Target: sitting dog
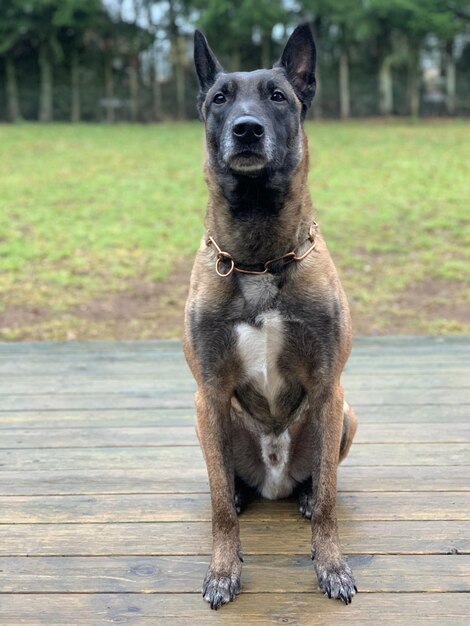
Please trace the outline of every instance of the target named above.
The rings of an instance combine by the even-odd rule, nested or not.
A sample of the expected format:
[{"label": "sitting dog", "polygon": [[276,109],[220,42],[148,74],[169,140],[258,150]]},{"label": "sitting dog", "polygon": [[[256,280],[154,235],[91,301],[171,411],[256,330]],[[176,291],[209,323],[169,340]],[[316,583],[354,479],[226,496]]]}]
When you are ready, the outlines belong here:
[{"label": "sitting dog", "polygon": [[356,429],[356,415],[344,401],[340,376],[351,349],[351,323],[347,301],[322,235],[314,219],[308,185],[308,145],[302,122],[315,94],[315,44],[308,24],[298,26],[287,42],[280,61],[271,70],[225,73],[201,31],[195,33],[195,64],[200,86],[198,108],[206,130],[207,155],[205,173],[209,190],[206,231],[194,263],[185,315],[184,351],[196,381],[197,432],[207,466],[212,504],[213,556],[203,584],[203,597],[215,609],[234,599],[240,588],[242,555],[237,514],[243,509],[249,488],[270,499],[284,498],[297,492],[301,512],[312,521],[311,553],[320,589],[331,598],[339,598],[348,604],[357,590],[351,570],[340,552],[335,506],[338,463],[347,455]]}]

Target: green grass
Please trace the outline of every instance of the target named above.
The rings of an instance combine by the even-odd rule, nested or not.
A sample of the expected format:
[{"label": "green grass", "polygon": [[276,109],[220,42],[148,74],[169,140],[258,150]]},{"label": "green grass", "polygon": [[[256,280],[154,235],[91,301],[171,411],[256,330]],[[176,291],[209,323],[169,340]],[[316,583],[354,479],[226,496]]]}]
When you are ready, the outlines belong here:
[{"label": "green grass", "polygon": [[[73,307],[109,291],[126,289],[133,277],[151,280],[164,280],[178,261],[196,250],[203,230],[206,190],[202,175],[203,127],[197,122],[151,126],[26,125],[0,127],[0,311],[36,307],[53,315],[53,321],[40,322],[43,328],[0,328],[0,338],[42,337],[64,338],[75,325]],[[401,324],[406,332],[454,332],[470,330],[464,320],[426,314],[413,299],[415,284],[425,281],[448,286],[457,305],[468,304],[469,296],[463,285],[468,277],[470,242],[468,211],[470,194],[470,125],[465,122],[357,122],[345,123],[308,123],[311,158],[310,184],[318,217],[356,314],[372,330],[386,333],[388,325]],[[426,304],[441,311],[448,302]]]}]

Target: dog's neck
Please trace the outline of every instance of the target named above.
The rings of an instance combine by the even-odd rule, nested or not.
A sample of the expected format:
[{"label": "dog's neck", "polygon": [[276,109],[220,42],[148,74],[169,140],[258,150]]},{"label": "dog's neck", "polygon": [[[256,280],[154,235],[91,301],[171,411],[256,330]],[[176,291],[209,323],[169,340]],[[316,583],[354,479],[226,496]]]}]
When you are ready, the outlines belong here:
[{"label": "dog's neck", "polygon": [[276,258],[294,249],[307,238],[308,229],[312,216],[312,206],[307,184],[308,164],[307,149],[305,155],[293,174],[287,177],[262,175],[255,178],[226,174],[218,177],[210,167],[206,167],[206,177],[209,189],[209,200],[206,221],[207,232],[214,238],[222,249],[230,253],[239,264],[248,265],[259,265],[270,259]]}]

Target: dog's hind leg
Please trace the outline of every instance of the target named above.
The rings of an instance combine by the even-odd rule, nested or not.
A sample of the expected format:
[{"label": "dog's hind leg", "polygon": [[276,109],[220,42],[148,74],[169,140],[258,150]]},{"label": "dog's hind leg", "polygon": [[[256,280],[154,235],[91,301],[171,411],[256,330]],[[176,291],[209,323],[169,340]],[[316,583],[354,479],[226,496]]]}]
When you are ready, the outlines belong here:
[{"label": "dog's hind leg", "polygon": [[343,424],[343,431],[340,445],[339,462],[340,463],[346,458],[354,438],[357,428],[358,419],[353,409],[344,401]]}]

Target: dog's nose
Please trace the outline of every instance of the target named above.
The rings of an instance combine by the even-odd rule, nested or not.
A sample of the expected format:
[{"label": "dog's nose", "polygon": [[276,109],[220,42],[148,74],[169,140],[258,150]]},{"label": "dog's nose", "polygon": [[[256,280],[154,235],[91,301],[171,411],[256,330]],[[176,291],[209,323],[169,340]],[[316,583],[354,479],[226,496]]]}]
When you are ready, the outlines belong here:
[{"label": "dog's nose", "polygon": [[258,119],[252,116],[241,116],[235,120],[232,130],[233,135],[239,140],[247,143],[259,140],[264,136],[264,128]]}]

